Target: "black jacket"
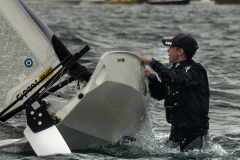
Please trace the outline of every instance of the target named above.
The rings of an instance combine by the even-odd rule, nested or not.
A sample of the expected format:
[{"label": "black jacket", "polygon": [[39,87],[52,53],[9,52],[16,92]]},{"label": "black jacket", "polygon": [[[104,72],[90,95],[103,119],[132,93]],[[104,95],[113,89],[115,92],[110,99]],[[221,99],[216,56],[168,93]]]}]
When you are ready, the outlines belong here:
[{"label": "black jacket", "polygon": [[188,128],[198,128],[209,129],[209,119],[208,115],[209,109],[209,99],[210,95],[209,91],[208,80],[206,71],[201,64],[197,63],[192,60],[186,60],[174,64],[170,69],[157,62],[152,65],[152,69],[157,73],[161,81],[161,82],[154,78],[150,79],[149,88],[151,96],[152,97],[157,100],[165,99],[164,104],[166,108],[166,114],[167,122],[177,126]]}]

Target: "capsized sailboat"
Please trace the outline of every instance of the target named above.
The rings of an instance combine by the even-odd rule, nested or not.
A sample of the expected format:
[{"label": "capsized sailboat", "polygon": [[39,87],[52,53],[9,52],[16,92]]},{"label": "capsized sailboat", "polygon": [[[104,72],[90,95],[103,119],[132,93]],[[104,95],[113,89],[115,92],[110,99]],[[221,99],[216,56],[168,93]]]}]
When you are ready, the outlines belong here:
[{"label": "capsized sailboat", "polygon": [[[70,99],[45,99],[43,98],[48,89],[65,73],[76,63],[78,59],[86,53],[90,48],[86,46],[79,52],[72,55],[52,32],[33,12],[22,0],[5,0],[0,2],[0,17],[1,21],[0,30],[1,41],[0,45],[1,51],[1,77],[0,88],[3,93],[0,98],[0,121],[4,122],[16,113],[26,108],[27,121],[27,125],[24,131],[25,138],[20,139],[6,140],[0,141],[0,147],[5,147],[16,146],[25,151],[30,150],[34,150],[37,155],[48,155],[58,153],[71,153],[71,150],[86,149],[92,146],[99,146],[116,143],[124,137],[134,137],[140,131],[146,117],[145,107],[148,98],[147,79],[143,76],[144,66],[139,57],[131,53],[120,51],[105,53],[98,64],[87,85],[74,96]],[[60,62],[57,56],[61,52],[67,52],[67,57]]]}]

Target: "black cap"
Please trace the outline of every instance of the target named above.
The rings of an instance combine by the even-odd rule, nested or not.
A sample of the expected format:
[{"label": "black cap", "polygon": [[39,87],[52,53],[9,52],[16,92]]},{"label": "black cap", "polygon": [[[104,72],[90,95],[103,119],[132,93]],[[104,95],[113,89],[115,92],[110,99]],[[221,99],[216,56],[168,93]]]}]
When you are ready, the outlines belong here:
[{"label": "black cap", "polygon": [[191,54],[193,56],[196,52],[197,48],[198,50],[198,45],[195,39],[189,34],[186,34],[180,33],[174,37],[172,38],[174,39],[163,39],[162,42],[165,46],[169,46],[178,47],[182,48],[186,53],[187,51],[187,54]]}]

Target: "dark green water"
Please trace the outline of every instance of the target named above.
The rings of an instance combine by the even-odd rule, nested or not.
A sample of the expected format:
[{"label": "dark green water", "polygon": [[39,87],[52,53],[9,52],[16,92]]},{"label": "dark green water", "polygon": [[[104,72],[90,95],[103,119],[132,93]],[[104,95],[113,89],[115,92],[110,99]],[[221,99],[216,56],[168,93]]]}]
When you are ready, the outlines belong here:
[{"label": "dark green water", "polygon": [[[44,5],[30,5],[33,10],[67,46],[72,53],[78,51],[87,44],[92,48],[81,60],[80,63],[87,66],[93,72],[101,55],[106,52],[119,50],[129,51],[142,56],[152,57],[160,60],[167,65],[168,61],[167,48],[161,44],[161,38],[170,38],[181,32],[185,33],[189,33],[198,40],[199,48],[194,59],[205,67],[208,73],[211,93],[209,118],[210,116],[210,136],[206,146],[201,152],[181,153],[176,149],[163,147],[170,132],[170,126],[165,119],[165,110],[162,103],[151,99],[148,108],[148,122],[142,132],[138,136],[141,142],[123,146],[114,145],[102,148],[96,148],[86,151],[77,151],[70,155],[56,155],[48,157],[38,157],[33,153],[19,153],[14,150],[4,150],[0,151],[0,159],[17,159],[28,160],[32,159],[36,160],[49,159],[156,159],[176,160],[181,159],[211,159],[215,160],[220,159],[240,159],[240,100],[239,96],[240,92],[240,23],[240,5],[226,5],[218,6],[212,5],[206,6],[198,5],[176,6],[155,6],[145,4],[141,5],[52,5],[48,6]],[[0,137],[1,140],[11,138],[21,138],[24,127],[22,122],[9,121],[7,124],[1,124]]]}]

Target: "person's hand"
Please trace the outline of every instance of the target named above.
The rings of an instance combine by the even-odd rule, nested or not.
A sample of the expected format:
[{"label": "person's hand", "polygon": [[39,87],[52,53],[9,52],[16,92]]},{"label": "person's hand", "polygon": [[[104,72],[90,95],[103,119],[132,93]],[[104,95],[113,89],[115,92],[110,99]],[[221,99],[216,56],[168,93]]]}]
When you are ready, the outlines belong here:
[{"label": "person's hand", "polygon": [[145,69],[144,76],[151,78],[157,77],[156,76],[156,74],[147,69],[146,71]]},{"label": "person's hand", "polygon": [[149,65],[152,60],[149,58],[144,57],[140,56],[139,57],[143,62],[144,64],[148,64]]}]

